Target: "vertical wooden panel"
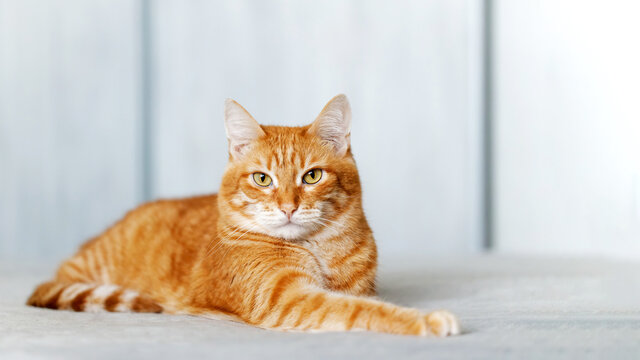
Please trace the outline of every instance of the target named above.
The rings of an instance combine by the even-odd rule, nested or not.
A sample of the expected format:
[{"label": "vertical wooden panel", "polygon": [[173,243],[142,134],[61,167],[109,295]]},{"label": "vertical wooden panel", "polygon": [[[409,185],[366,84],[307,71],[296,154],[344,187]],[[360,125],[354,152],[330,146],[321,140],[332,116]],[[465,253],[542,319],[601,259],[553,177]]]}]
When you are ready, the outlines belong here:
[{"label": "vertical wooden panel", "polygon": [[222,103],[227,96],[237,99],[260,121],[267,124],[299,125],[311,122],[327,100],[343,91],[351,98],[354,115],[352,139],[364,186],[366,210],[383,252],[433,251],[437,252],[474,251],[481,245],[480,210],[480,90],[481,48],[480,3],[476,1],[268,1],[228,1],[224,2],[167,0],[153,3],[154,106],[153,161],[156,196],[172,196],[216,191],[227,157],[222,117]]},{"label": "vertical wooden panel", "polygon": [[0,259],[56,258],[68,254],[89,236],[98,233],[140,199],[138,129],[139,42],[138,21],[140,17],[138,3],[126,0],[85,1],[81,0],[54,1],[20,0],[0,0]]},{"label": "vertical wooden panel", "polygon": [[498,250],[510,252],[640,256],[640,78],[640,44],[638,40],[640,4],[626,1],[575,1],[498,1],[496,9],[496,152],[496,233]]}]

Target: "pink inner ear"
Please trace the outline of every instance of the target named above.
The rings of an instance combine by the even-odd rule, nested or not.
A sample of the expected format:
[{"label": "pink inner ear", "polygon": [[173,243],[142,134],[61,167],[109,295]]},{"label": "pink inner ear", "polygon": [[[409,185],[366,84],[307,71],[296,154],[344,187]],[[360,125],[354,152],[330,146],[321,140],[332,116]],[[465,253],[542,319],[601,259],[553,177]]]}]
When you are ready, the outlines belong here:
[{"label": "pink inner ear", "polygon": [[242,150],[249,144],[237,144],[239,145],[234,145],[233,144],[232,149],[235,154],[242,154]]}]

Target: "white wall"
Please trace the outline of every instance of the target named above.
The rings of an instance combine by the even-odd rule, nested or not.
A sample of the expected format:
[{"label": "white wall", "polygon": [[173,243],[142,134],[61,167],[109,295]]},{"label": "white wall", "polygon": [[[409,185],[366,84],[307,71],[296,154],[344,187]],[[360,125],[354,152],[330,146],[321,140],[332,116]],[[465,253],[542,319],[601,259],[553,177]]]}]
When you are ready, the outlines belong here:
[{"label": "white wall", "polygon": [[631,1],[495,1],[495,148],[495,229],[497,249],[502,252],[612,255],[640,257],[640,21],[640,3]]},{"label": "white wall", "polygon": [[155,3],[153,8],[154,110],[154,195],[173,196],[216,191],[227,157],[222,117],[222,99],[232,96],[242,104],[260,121],[267,124],[300,125],[311,122],[331,97],[343,91],[350,97],[354,115],[352,137],[353,149],[363,180],[365,209],[383,252],[470,252],[480,249],[479,127],[480,117],[480,3],[463,1],[350,2],[342,1],[281,1],[187,2],[176,0]]},{"label": "white wall", "polygon": [[[69,253],[90,234],[96,234],[149,192],[152,197],[178,196],[216,191],[227,156],[222,121],[222,103],[225,97],[236,98],[264,123],[288,125],[310,123],[328,99],[341,91],[349,95],[354,112],[353,149],[362,175],[366,210],[384,255],[392,252],[435,253],[470,252],[480,250],[480,141],[481,17],[479,1],[448,0],[426,1],[150,1],[150,64],[142,64],[141,1],[72,1],[0,0],[0,240],[0,258],[56,258]],[[143,94],[151,100],[149,134],[142,134]],[[151,139],[150,164],[142,163],[145,135]],[[145,165],[150,169],[151,189],[143,189]],[[149,66],[150,83],[142,84],[141,66]]]},{"label": "white wall", "polygon": [[86,1],[82,0],[48,1],[22,0],[18,1],[0,0],[0,259],[56,258],[68,254],[81,242],[121,216],[123,211],[141,200],[139,176],[141,166],[138,148],[139,129],[138,58],[139,38],[137,22],[140,16],[137,4],[127,0]]},{"label": "white wall", "polygon": [[[226,158],[221,112],[223,98],[235,97],[265,124],[302,124],[311,121],[327,100],[340,91],[349,94],[354,112],[353,147],[363,180],[366,210],[384,254],[410,252],[430,254],[475,252],[480,249],[481,239],[481,1],[190,1],[166,0],[150,1],[150,63],[143,60],[142,1],[68,0],[0,0],[0,259],[61,259],[87,238],[101,231],[149,194],[154,198],[216,191]],[[495,249],[506,253],[589,254],[640,257],[640,22],[640,4],[630,1],[498,1],[494,2],[494,211]],[[149,132],[145,134],[143,98],[150,99]],[[145,158],[144,139],[150,139],[151,151]],[[150,76],[148,85],[142,82],[144,67]]]}]

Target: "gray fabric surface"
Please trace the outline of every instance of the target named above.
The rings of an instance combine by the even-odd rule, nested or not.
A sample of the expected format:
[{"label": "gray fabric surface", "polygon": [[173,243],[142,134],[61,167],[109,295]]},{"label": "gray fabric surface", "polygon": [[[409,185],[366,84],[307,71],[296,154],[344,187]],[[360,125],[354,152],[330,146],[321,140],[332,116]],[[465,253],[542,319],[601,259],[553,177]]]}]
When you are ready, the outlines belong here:
[{"label": "gray fabric surface", "polygon": [[545,259],[484,256],[467,258],[418,259],[403,258],[382,259],[380,271],[380,297],[396,303],[426,309],[448,309],[459,315],[465,334],[443,339],[407,337],[364,332],[307,334],[266,331],[235,323],[187,316],[136,314],[92,314],[31,308],[23,305],[33,287],[52,274],[52,266],[0,265],[0,359],[115,359],[255,358],[260,359],[301,358],[372,358],[389,359],[462,358],[466,359],[527,358],[579,358],[640,359],[640,263],[607,261],[599,259]]}]

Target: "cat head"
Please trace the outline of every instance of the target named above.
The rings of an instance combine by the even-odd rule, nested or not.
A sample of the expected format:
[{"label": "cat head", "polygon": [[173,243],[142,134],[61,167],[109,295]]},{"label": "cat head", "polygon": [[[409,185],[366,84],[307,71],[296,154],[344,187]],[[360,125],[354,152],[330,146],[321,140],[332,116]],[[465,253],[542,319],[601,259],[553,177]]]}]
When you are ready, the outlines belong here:
[{"label": "cat head", "polygon": [[242,106],[230,99],[225,102],[225,120],[226,132],[229,143],[229,162],[223,177],[219,197],[221,215],[230,224],[245,230],[289,240],[297,240],[339,226],[336,220],[355,205],[360,206],[361,191],[357,169],[350,150],[350,132],[351,110],[346,96],[338,95],[329,101],[313,123],[300,127],[265,126],[258,123]]}]

